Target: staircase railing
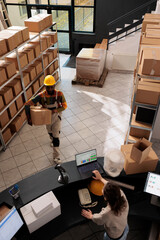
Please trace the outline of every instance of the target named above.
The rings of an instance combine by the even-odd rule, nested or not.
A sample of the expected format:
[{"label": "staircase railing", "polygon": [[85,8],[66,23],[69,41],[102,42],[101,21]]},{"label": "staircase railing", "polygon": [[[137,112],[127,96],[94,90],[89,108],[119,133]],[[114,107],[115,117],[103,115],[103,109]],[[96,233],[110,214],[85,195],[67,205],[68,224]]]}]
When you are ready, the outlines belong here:
[{"label": "staircase railing", "polygon": [[[127,13],[116,19],[107,24],[108,40],[108,44],[112,43],[116,41],[141,29],[141,26],[140,26],[143,20],[142,16],[146,13],[152,12],[151,11],[156,8],[155,7],[157,2],[157,0],[152,0],[148,2]],[[113,32],[112,28],[122,28],[122,29],[119,30],[109,35],[109,32]],[[125,27],[125,23],[126,24],[130,21],[132,21],[132,23]],[[136,18],[141,18],[135,22],[133,22],[134,19],[138,19]],[[123,24],[123,28],[122,27],[119,26]],[[130,30],[133,29],[133,31]],[[114,39],[114,40],[111,39],[115,38]],[[123,37],[122,35],[123,33]]]}]

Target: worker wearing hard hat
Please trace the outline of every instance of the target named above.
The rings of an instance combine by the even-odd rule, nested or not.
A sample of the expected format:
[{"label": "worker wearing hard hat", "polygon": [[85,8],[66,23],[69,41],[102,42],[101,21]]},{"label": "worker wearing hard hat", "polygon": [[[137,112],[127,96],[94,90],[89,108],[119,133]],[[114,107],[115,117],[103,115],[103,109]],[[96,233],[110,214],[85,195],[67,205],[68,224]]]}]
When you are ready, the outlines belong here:
[{"label": "worker wearing hard hat", "polygon": [[50,137],[52,141],[53,151],[53,161],[56,163],[60,163],[60,157],[59,148],[60,142],[59,137],[61,125],[61,117],[62,111],[63,111],[67,108],[67,104],[64,96],[62,92],[55,89],[55,85],[56,81],[52,75],[47,75],[44,80],[44,84],[46,88],[44,91],[39,93],[34,97],[30,99],[25,103],[25,107],[28,123],[28,124],[32,125],[30,113],[30,106],[35,104],[39,102],[42,106],[52,111],[52,122],[50,125],[46,125],[47,130]]}]

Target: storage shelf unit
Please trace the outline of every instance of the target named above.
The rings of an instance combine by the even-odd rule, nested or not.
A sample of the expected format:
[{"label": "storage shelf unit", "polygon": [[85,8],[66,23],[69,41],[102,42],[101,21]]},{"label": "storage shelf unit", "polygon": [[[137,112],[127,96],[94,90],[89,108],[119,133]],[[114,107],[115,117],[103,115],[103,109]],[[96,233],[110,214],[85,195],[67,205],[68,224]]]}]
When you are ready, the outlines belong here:
[{"label": "storage shelf unit", "polygon": [[[13,50],[7,53],[0,57],[0,59],[4,59],[10,54],[15,52],[16,54],[18,66],[19,69],[14,76],[13,76],[0,86],[0,90],[4,87],[6,86],[19,76],[20,76],[21,86],[22,84],[22,90],[18,95],[14,96],[14,99],[9,102],[6,106],[2,108],[0,112],[0,116],[21,96],[23,96],[25,103],[28,99],[27,98],[26,91],[42,76],[46,77],[45,76],[46,74],[46,70],[56,61],[58,61],[58,68],[54,70],[51,74],[53,75],[58,72],[59,76],[56,82],[56,84],[61,80],[61,76],[59,67],[60,65],[59,56],[58,41],[56,42],[51,46],[47,47],[44,51],[40,51],[40,54],[25,66],[26,67],[21,68],[20,59],[19,60],[18,50],[28,43],[31,43],[33,39],[37,38],[38,36],[41,41],[41,37],[42,33],[54,27],[56,34],[57,32],[57,25],[55,22],[49,27],[48,27],[39,33],[34,34],[36,35],[31,36],[30,39],[26,41],[22,44],[17,47]],[[23,72],[29,67],[34,64],[36,60],[38,60],[38,59],[41,61],[42,65],[42,72],[41,72],[26,86],[24,85],[23,76]],[[5,150],[10,141],[12,140],[17,133],[17,132],[13,133],[10,139],[6,142],[5,142],[3,137],[3,133],[5,130],[20,113],[24,110],[24,106],[19,109],[16,110],[18,110],[15,115],[11,118],[7,124],[0,129],[0,151]],[[52,60],[45,68],[43,62],[43,58],[44,54],[50,49],[52,50],[57,49],[57,57]],[[32,96],[34,96],[44,87],[43,83],[41,86],[39,86],[38,90],[33,93]],[[41,42],[40,40],[40,50],[42,49]],[[26,123],[26,119],[21,126],[21,127]]]}]

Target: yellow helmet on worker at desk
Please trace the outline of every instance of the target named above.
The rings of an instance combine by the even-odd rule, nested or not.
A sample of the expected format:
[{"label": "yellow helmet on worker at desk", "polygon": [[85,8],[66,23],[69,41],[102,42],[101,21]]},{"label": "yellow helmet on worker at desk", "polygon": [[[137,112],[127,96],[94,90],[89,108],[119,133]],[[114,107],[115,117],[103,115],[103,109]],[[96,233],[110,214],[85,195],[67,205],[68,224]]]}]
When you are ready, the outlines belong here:
[{"label": "yellow helmet on worker at desk", "polygon": [[44,85],[47,86],[51,86],[55,85],[56,82],[54,77],[51,75],[47,75],[44,80]]}]

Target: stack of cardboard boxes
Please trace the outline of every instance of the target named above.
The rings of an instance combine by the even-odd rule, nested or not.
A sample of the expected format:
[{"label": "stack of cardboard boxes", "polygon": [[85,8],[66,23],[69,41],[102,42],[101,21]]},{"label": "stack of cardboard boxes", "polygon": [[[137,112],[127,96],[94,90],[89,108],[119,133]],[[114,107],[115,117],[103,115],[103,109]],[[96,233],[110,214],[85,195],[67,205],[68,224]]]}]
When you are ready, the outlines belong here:
[{"label": "stack of cardboard boxes", "polygon": [[125,173],[128,174],[133,174],[146,172],[151,171],[155,171],[158,161],[159,160],[158,157],[152,148],[152,143],[147,140],[144,138],[134,143],[136,144],[129,144],[123,145],[121,146],[121,150],[125,158],[124,169]]},{"label": "stack of cardboard boxes", "polygon": [[[46,74],[53,74],[57,82],[59,78],[58,71],[57,48],[49,48],[57,42],[57,32],[53,32],[49,31],[41,33],[38,38],[34,35],[38,33],[52,25],[52,14],[39,14],[25,21],[25,27],[17,26],[12,26],[5,30],[0,31],[0,56],[3,60],[0,60],[0,114],[3,110],[3,112],[0,116],[0,127],[5,143],[7,143],[11,136],[20,129],[26,119],[25,111],[23,109],[24,104],[25,100],[23,93],[26,92],[27,99],[31,98],[43,85],[44,77],[44,70]],[[21,80],[21,76],[18,70],[22,70],[24,89],[22,86]],[[15,51],[12,51],[18,46],[18,54],[20,65],[18,63],[17,56]],[[23,43],[29,39],[31,40],[28,43]],[[19,96],[15,101],[14,99],[19,95]],[[6,126],[10,121],[10,123],[6,128]],[[15,118],[18,111],[19,113]],[[13,53],[8,53],[11,51]],[[12,78],[14,80],[9,80]]]}]

